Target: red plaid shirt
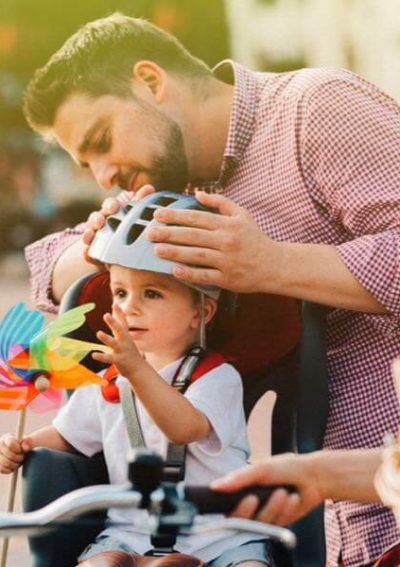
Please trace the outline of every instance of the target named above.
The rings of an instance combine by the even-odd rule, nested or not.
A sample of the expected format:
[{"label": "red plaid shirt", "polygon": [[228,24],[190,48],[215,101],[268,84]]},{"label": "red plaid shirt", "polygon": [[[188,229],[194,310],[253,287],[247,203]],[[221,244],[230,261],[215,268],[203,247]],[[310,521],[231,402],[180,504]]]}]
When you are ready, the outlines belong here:
[{"label": "red plaid shirt", "polygon": [[[391,362],[400,350],[400,107],[373,85],[347,71],[327,69],[308,69],[282,74],[255,73],[225,62],[216,69],[216,74],[225,80],[234,71],[235,93],[229,133],[220,177],[212,187],[249,210],[264,232],[276,240],[307,243],[323,243],[333,245],[350,271],[388,310],[389,315],[371,315],[332,308],[328,316],[328,359],[330,379],[330,409],[325,442],[326,447],[337,449],[381,446],[385,432],[395,433],[400,425],[390,368]],[[369,564],[400,537],[391,513],[381,506],[371,505],[365,506],[348,502],[328,502],[326,509],[328,559],[332,565],[337,565],[340,554],[346,566]],[[36,302],[42,308],[54,310],[49,297],[50,278],[55,259],[82,231],[82,226],[77,229],[48,237],[28,247],[27,257],[32,273],[32,287]]]}]

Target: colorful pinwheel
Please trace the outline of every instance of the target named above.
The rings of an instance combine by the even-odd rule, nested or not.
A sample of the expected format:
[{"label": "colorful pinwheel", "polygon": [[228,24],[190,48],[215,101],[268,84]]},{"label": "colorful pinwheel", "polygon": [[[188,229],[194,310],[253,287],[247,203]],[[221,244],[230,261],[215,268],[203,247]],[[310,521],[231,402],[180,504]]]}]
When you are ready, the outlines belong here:
[{"label": "colorful pinwheel", "polygon": [[88,384],[103,384],[102,378],[79,363],[91,350],[106,350],[105,346],[77,340],[63,336],[80,327],[84,322],[86,313],[94,308],[94,304],[86,304],[65,312],[43,329],[44,317],[37,311],[28,311],[23,304],[18,304],[7,313],[0,325],[0,409],[17,410],[27,408],[40,413],[59,406],[61,402],[61,388],[73,389]]}]

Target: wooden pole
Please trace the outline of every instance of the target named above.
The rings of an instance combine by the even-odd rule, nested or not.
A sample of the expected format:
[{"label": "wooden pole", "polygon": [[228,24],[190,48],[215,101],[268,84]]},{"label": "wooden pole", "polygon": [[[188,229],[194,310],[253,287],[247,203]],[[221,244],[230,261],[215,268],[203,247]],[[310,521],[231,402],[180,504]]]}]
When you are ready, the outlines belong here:
[{"label": "wooden pole", "polygon": [[[8,498],[7,508],[7,512],[13,512],[14,508],[18,476],[19,470],[19,466],[12,474],[9,491]],[[25,408],[20,411],[18,419],[17,427],[17,431],[16,433],[18,440],[22,439],[24,434],[26,414],[26,410]],[[6,567],[8,552],[9,542],[9,538],[4,538],[3,540],[2,547],[0,563],[0,567]]]}]

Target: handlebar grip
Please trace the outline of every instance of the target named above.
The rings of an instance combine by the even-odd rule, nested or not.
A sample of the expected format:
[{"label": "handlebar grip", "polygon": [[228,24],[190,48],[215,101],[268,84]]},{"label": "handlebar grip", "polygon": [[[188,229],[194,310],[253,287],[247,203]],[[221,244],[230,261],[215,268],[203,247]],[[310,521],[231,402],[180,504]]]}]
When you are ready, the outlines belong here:
[{"label": "handlebar grip", "polygon": [[290,493],[296,492],[294,485],[277,485],[275,486],[260,486],[248,487],[235,492],[224,493],[215,491],[203,486],[184,486],[185,499],[190,501],[196,505],[200,514],[212,514],[216,513],[229,514],[245,496],[252,494],[258,496],[260,503],[260,508],[266,503],[274,491],[279,488],[283,488]]}]

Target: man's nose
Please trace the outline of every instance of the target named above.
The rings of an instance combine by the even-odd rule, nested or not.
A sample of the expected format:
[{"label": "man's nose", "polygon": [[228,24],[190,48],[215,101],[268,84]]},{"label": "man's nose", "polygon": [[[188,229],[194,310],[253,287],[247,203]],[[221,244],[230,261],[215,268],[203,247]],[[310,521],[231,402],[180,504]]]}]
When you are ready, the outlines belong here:
[{"label": "man's nose", "polygon": [[108,190],[115,186],[115,179],[118,172],[117,166],[98,160],[93,160],[90,164],[91,170],[97,182],[103,190]]}]

